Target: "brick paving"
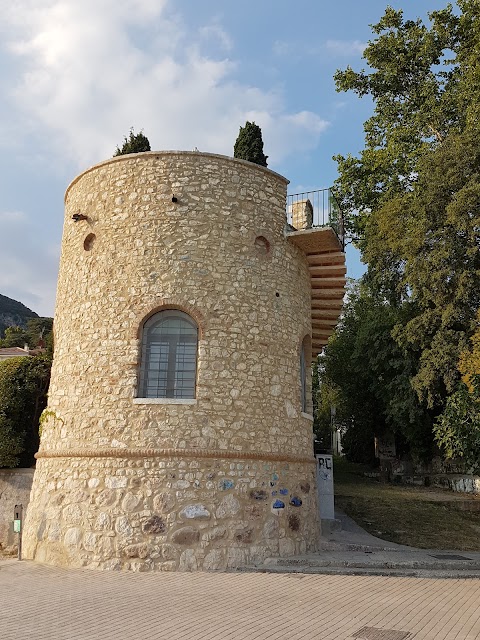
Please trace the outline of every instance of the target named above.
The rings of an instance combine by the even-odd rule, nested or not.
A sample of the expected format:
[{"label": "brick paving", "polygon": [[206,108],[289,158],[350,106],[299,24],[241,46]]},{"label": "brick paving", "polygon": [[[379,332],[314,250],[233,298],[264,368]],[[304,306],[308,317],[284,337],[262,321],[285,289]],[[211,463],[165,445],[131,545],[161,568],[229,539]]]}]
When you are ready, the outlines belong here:
[{"label": "brick paving", "polygon": [[376,576],[229,573],[152,573],[102,572],[56,568],[30,562],[5,559],[0,561],[0,640],[134,640],[138,639],[193,640],[301,640],[318,639],[327,640],[374,639],[393,640],[403,637],[407,640],[480,640],[480,580],[407,578]]}]

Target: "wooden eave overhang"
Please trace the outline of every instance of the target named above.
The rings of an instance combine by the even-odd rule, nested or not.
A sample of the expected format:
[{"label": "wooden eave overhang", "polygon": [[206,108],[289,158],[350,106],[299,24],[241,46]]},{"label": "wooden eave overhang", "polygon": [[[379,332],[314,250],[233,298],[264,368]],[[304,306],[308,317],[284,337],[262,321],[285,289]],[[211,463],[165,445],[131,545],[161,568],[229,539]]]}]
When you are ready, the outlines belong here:
[{"label": "wooden eave overhang", "polygon": [[333,333],[340,317],[345,290],[346,278],[346,271],[345,254],[342,250],[342,246],[334,230],[329,227],[317,227],[303,230],[292,230],[287,232],[287,237],[289,241],[305,253],[309,269],[311,286],[312,354],[312,358],[316,358],[326,344],[329,338]]}]

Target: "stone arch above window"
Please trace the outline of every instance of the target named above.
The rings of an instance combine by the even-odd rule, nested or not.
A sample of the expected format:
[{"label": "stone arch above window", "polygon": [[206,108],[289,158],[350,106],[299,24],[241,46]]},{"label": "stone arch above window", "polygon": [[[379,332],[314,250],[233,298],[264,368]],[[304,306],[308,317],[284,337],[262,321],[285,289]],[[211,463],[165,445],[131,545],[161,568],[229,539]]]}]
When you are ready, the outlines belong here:
[{"label": "stone arch above window", "polygon": [[198,328],[198,339],[202,341],[207,325],[207,320],[202,313],[196,306],[186,303],[183,298],[171,297],[166,298],[154,298],[150,300],[144,300],[142,306],[138,311],[132,323],[132,330],[131,337],[141,340],[144,326],[149,319],[158,313],[167,310],[176,310],[184,312],[187,315],[195,322]]},{"label": "stone arch above window", "polygon": [[198,327],[196,322],[186,313],[178,309],[164,309],[151,316],[144,322],[142,330],[138,398],[192,399],[196,398],[196,381],[198,338]]}]

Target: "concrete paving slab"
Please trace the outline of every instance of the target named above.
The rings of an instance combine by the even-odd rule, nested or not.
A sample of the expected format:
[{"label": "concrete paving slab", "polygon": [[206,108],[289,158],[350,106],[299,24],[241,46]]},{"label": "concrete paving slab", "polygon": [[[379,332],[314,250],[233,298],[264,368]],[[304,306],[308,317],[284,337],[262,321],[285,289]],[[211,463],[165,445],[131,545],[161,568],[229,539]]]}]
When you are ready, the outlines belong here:
[{"label": "concrete paving slab", "polygon": [[334,575],[218,573],[135,573],[61,569],[27,561],[1,560],[0,565],[0,595],[2,606],[0,621],[0,639],[5,640],[130,640],[302,640],[349,640],[356,638],[367,640],[475,640],[480,639],[480,580],[437,580],[397,577]]},{"label": "concrete paving slab", "polygon": [[398,549],[411,550],[415,548],[383,540],[374,536],[362,528],[352,519],[339,509],[335,509],[335,517],[341,524],[341,528],[330,532],[324,538],[323,542],[333,542],[342,545],[355,545],[389,549]]},{"label": "concrete paving slab", "polygon": [[342,524],[342,529],[330,531],[320,542],[320,551],[316,553],[296,556],[289,558],[267,558],[264,563],[246,569],[252,571],[281,573],[294,572],[357,575],[369,575],[453,578],[480,578],[480,552],[452,550],[432,550],[416,548],[389,542],[373,536],[364,530],[343,512],[336,510],[335,515]]},{"label": "concrete paving slab", "polygon": [[480,640],[480,569],[480,553],[424,550],[389,543],[371,536],[341,512],[343,531],[332,531],[322,540],[320,553],[292,558],[254,569],[263,573],[133,573],[62,569],[15,559],[0,559],[0,597],[3,605],[0,617],[0,640],[53,640],[133,640],[140,638],[178,640],[300,640],[321,639],[408,640]]}]

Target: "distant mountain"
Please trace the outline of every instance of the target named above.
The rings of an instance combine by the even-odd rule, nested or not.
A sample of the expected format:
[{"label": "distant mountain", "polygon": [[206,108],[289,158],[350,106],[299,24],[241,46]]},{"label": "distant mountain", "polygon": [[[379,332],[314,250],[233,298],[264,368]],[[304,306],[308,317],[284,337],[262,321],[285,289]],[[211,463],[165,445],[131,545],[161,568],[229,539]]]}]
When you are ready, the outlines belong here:
[{"label": "distant mountain", "polygon": [[4,331],[7,327],[16,325],[25,328],[28,320],[32,318],[39,318],[38,314],[34,312],[21,303],[6,296],[0,294],[0,338],[4,337]]}]

